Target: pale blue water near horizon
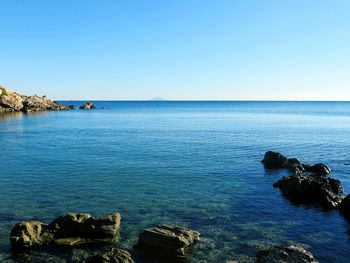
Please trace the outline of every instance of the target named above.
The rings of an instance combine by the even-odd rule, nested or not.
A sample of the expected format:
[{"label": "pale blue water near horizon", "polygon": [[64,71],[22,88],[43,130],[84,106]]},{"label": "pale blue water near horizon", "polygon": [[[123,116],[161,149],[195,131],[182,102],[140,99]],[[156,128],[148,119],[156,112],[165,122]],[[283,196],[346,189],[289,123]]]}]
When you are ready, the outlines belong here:
[{"label": "pale blue water near horizon", "polygon": [[[288,172],[283,170],[265,170],[260,161],[267,150],[275,150],[308,163],[324,162],[332,168],[331,176],[342,181],[346,194],[350,193],[350,102],[241,102],[115,101],[98,101],[94,104],[100,109],[89,111],[78,110],[27,114],[9,114],[0,116],[1,171],[0,176],[0,261],[9,256],[9,232],[15,223],[22,220],[37,219],[48,222],[64,212],[87,212],[99,216],[118,211],[122,213],[122,230],[117,246],[129,249],[137,242],[138,234],[146,227],[161,223],[174,223],[190,227],[201,232],[203,238],[194,247],[189,256],[188,262],[225,262],[229,260],[240,260],[244,262],[254,262],[255,252],[269,244],[278,244],[289,242],[304,244],[322,262],[348,262],[350,253],[349,225],[337,211],[325,211],[309,206],[295,206],[288,202],[272,184]],[[84,102],[66,101],[65,104],[80,105]]]}]

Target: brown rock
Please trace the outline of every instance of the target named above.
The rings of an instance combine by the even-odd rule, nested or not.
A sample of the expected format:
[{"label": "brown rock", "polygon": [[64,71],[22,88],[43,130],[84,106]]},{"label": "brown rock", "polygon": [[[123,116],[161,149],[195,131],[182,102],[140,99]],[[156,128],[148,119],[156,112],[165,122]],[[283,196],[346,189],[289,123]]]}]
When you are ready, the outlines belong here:
[{"label": "brown rock", "polygon": [[199,232],[194,231],[187,228],[164,224],[163,224],[147,229],[142,232],[139,237],[138,243],[134,248],[140,251],[145,255],[157,259],[162,260],[165,262],[180,262],[184,261],[186,256],[186,252],[193,243],[198,240],[200,235]]},{"label": "brown rock", "polygon": [[22,221],[24,222],[17,223],[13,229],[12,230],[10,236],[11,245],[15,247],[20,247],[27,248],[35,246],[39,246],[43,244],[45,242],[44,233],[47,229],[47,225],[41,222],[37,221],[30,221],[32,222]]},{"label": "brown rock", "polygon": [[48,225],[37,221],[27,222],[22,222],[15,225],[11,232],[11,243],[14,248],[28,248],[47,244],[73,246],[87,243],[102,242],[109,242],[113,241],[119,232],[121,218],[119,213],[112,214],[104,218],[93,218],[90,214],[74,213],[70,213],[56,219]]},{"label": "brown rock", "polygon": [[22,109],[23,105],[23,101],[21,95],[20,95],[5,88],[0,86],[0,106],[4,108],[11,109],[14,111],[18,111]]}]

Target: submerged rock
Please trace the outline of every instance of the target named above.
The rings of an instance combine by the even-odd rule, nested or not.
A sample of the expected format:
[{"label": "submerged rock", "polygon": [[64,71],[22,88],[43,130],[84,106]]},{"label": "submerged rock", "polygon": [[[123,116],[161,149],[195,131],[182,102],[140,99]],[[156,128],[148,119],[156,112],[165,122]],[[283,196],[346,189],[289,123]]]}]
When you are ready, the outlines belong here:
[{"label": "submerged rock", "polygon": [[10,237],[12,247],[18,249],[51,244],[73,246],[87,243],[102,242],[111,242],[119,232],[120,226],[120,214],[116,213],[103,218],[93,218],[90,214],[74,213],[70,213],[56,219],[48,225],[38,221],[24,222],[17,223],[11,232]]},{"label": "submerged rock", "polygon": [[298,204],[304,203],[305,204],[315,204],[320,206],[325,209],[335,208],[339,205],[342,199],[343,188],[341,185],[340,181],[335,179],[326,177],[321,175],[313,174],[308,176],[295,174],[287,177],[283,177],[272,186],[280,188],[283,194],[292,202]]},{"label": "submerged rock", "polygon": [[159,225],[151,228],[146,229],[140,234],[138,242],[135,248],[145,255],[155,259],[162,260],[162,262],[181,262],[185,261],[187,249],[196,241],[199,240],[200,233],[187,228],[176,226],[164,224]]},{"label": "submerged rock", "polygon": [[55,110],[66,110],[71,109],[57,102],[53,101],[45,96],[39,97],[41,96],[27,96],[16,93],[9,90],[0,86],[0,113],[7,112],[23,111],[24,112],[42,111]]},{"label": "submerged rock", "polygon": [[109,250],[110,251],[96,253],[85,260],[84,263],[132,263],[134,262],[131,257],[130,253],[124,250],[115,248],[113,248]]},{"label": "submerged rock", "polygon": [[318,263],[318,262],[311,252],[309,252],[303,248],[299,246],[289,245],[291,246],[274,246],[267,250],[262,250],[257,253],[256,258],[256,263]]},{"label": "submerged rock", "polygon": [[95,109],[95,108],[94,104],[93,104],[89,102],[88,102],[83,105],[78,108],[80,109]]}]

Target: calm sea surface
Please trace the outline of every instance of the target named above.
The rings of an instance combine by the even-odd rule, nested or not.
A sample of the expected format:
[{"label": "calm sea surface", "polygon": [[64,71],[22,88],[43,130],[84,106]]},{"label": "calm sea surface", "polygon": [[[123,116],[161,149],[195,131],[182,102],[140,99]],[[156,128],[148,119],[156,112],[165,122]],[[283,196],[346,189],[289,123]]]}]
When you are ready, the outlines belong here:
[{"label": "calm sea surface", "polygon": [[[350,193],[350,103],[345,102],[149,102],[95,102],[95,106],[104,108],[91,111],[75,110],[71,111],[8,115],[0,116],[0,241],[1,261],[9,255],[9,231],[17,221],[36,219],[48,222],[61,214],[69,212],[85,212],[100,216],[119,211],[122,216],[122,231],[117,246],[129,249],[137,242],[139,232],[146,227],[161,223],[173,223],[187,226],[201,232],[202,240],[194,247],[188,262],[224,262],[231,260],[253,261],[256,251],[266,245],[290,242],[305,244],[321,262],[349,262],[350,244],[348,230],[350,225],[335,211],[325,212],[312,207],[291,205],[271,184],[289,173],[283,170],[266,171],[260,162],[266,150],[275,150],[309,163],[324,162],[333,169],[331,176],[341,180],[346,193]],[[63,102],[79,106],[84,102]]]}]

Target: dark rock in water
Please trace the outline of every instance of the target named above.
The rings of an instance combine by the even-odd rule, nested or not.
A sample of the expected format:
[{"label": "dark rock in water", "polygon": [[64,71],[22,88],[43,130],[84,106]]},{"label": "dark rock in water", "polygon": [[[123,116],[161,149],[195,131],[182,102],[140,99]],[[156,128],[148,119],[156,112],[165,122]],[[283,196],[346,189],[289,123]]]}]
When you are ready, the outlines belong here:
[{"label": "dark rock in water", "polygon": [[93,218],[90,214],[74,213],[70,213],[56,219],[48,225],[38,221],[24,222],[17,223],[11,232],[10,238],[12,247],[16,249],[27,248],[45,245],[60,245],[73,246],[87,243],[112,242],[119,232],[120,226],[120,214],[116,213],[103,218]]},{"label": "dark rock in water", "polygon": [[288,160],[285,156],[277,152],[267,151],[269,152],[266,152],[263,160],[262,161],[263,165],[264,163],[265,168],[272,169],[280,168],[284,168],[284,165],[286,165]]},{"label": "dark rock in water", "polygon": [[134,249],[139,250],[143,254],[154,259],[160,260],[163,262],[181,262],[185,261],[187,249],[196,241],[199,240],[200,233],[187,228],[176,226],[164,224],[159,225],[151,228],[146,229],[140,234],[138,242]]},{"label": "dark rock in water", "polygon": [[78,108],[80,109],[95,109],[95,108],[94,104],[93,104],[89,102],[87,103],[86,103],[83,105]]},{"label": "dark rock in water", "polygon": [[259,263],[318,263],[317,259],[309,252],[303,248],[299,246],[289,245],[291,246],[274,246],[267,250],[263,250],[258,252],[256,256],[256,262]]},{"label": "dark rock in water", "polygon": [[292,202],[298,204],[304,203],[305,204],[313,204],[320,205],[322,208],[327,209],[334,208],[338,206],[342,199],[343,188],[342,187],[340,181],[335,179],[326,177],[321,175],[313,174],[308,176],[302,175],[295,175],[284,177],[272,185],[275,187],[279,187],[284,195]]},{"label": "dark rock in water", "polygon": [[331,169],[326,165],[321,163],[317,163],[319,164],[316,164],[312,166],[307,166],[305,170],[309,172],[316,173],[314,174],[326,175],[330,173],[331,171]]},{"label": "dark rock in water", "polygon": [[134,262],[131,257],[130,253],[124,250],[115,248],[112,248],[111,250],[104,252],[97,253],[88,258],[83,262],[85,263],[132,263]]},{"label": "dark rock in water", "polygon": [[66,106],[70,109],[75,109],[75,106],[74,105],[73,105]]},{"label": "dark rock in water", "polygon": [[339,210],[348,221],[350,221],[350,194],[346,196],[342,201],[339,206]]},{"label": "dark rock in water", "polygon": [[316,174],[322,175],[326,175],[330,173],[331,169],[327,166],[321,163],[316,164],[312,166],[308,164],[304,164],[299,161],[298,159],[294,158],[288,158],[281,154],[277,152],[268,151],[267,153],[266,151],[264,158],[262,162],[267,169],[279,169],[283,168],[285,169],[289,169],[290,172],[295,175],[300,175],[305,172],[310,172]]}]

